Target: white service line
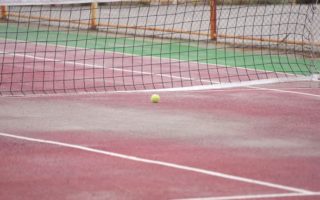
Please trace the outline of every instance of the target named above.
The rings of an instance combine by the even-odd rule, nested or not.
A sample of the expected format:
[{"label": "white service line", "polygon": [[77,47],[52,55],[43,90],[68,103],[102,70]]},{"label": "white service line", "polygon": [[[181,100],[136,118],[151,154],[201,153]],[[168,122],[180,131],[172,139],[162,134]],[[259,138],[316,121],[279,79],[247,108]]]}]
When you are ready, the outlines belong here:
[{"label": "white service line", "polygon": [[273,194],[247,195],[229,196],[213,197],[195,198],[191,198],[175,199],[178,200],[239,200],[258,199],[262,199],[277,198],[296,197],[316,196],[320,196],[320,192],[313,192],[305,194],[303,193],[285,193]]},{"label": "white service line", "polygon": [[296,94],[305,96],[309,96],[313,97],[320,98],[320,95],[309,93],[294,91],[287,90],[277,89],[267,88],[263,87],[247,86],[249,88],[260,90],[264,90],[280,93],[285,93]]},{"label": "white service line", "polygon": [[113,152],[96,149],[79,145],[60,142],[56,141],[40,139],[22,136],[5,133],[0,132],[0,136],[17,139],[27,141],[54,145],[61,146],[74,149],[101,154],[113,157],[115,157],[127,160],[149,164],[166,167],[197,173],[231,180],[236,181],[268,187],[297,193],[306,194],[310,194],[314,192],[308,190],[282,185],[264,181],[261,181],[253,179],[237,176],[227,174],[198,168],[172,163],[155,160],[147,159],[134,156],[127,155]]}]

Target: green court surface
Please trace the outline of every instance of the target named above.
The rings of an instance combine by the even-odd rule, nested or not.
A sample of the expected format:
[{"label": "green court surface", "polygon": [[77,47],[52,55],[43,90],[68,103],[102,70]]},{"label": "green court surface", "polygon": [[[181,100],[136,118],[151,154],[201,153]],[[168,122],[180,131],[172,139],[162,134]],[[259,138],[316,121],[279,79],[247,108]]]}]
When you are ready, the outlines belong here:
[{"label": "green court surface", "polygon": [[5,39],[60,45],[70,47],[74,47],[92,49],[99,51],[105,51],[122,53],[139,56],[148,56],[185,61],[191,61],[206,64],[211,64],[224,66],[241,67],[251,69],[263,70],[301,75],[311,75],[315,70],[312,66],[316,66],[319,72],[320,66],[320,60],[314,61],[309,58],[281,53],[278,51],[264,50],[256,51],[244,51],[240,48],[228,48],[210,45],[199,45],[199,42],[193,41],[183,41],[164,39],[156,39],[149,37],[138,37],[110,34],[106,32],[87,31],[85,30],[71,31],[51,30],[48,28],[43,28],[28,26],[24,24],[21,25],[1,23],[0,38]]}]

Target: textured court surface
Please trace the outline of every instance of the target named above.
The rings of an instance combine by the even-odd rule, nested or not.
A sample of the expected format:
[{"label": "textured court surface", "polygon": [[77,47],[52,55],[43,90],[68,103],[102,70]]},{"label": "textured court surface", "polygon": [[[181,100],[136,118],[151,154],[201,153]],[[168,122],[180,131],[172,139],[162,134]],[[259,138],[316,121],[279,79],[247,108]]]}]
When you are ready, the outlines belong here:
[{"label": "textured court surface", "polygon": [[255,88],[245,88],[225,90],[161,93],[161,103],[152,105],[149,101],[150,93],[134,93],[40,97],[0,97],[0,199],[170,199],[193,198],[230,199],[246,199],[315,200],[320,198],[320,134],[320,97],[319,82],[269,85],[269,89]]}]

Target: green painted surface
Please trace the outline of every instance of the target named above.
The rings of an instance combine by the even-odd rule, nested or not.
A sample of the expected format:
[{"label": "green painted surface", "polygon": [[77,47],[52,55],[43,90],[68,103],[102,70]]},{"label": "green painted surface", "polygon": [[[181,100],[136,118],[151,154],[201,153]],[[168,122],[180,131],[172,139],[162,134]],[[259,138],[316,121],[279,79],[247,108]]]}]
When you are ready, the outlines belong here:
[{"label": "green painted surface", "polygon": [[[175,41],[162,40],[164,41],[138,38],[120,37],[108,36],[108,33],[97,35],[96,32],[75,31],[71,32],[41,29],[37,30],[33,27],[27,27],[24,25],[19,26],[15,25],[0,24],[0,38],[6,39],[44,43],[74,47],[94,49],[98,51],[106,51],[123,53],[144,56],[149,56],[174,59],[185,61],[194,61],[203,63],[242,67],[246,68],[272,71],[306,75],[310,74],[310,70],[311,60],[292,56],[275,54],[271,52],[243,52],[237,49],[230,49],[214,47],[207,48],[198,46],[196,42],[186,43]],[[320,61],[316,61],[316,65],[320,70]]]}]

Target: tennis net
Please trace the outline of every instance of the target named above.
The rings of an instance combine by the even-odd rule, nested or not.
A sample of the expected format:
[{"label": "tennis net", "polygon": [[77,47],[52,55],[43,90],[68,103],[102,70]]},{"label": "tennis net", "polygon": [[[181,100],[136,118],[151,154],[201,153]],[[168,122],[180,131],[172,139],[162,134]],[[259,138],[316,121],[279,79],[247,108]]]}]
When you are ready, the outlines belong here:
[{"label": "tennis net", "polygon": [[320,16],[317,3],[301,4],[295,1],[269,0],[224,0],[135,0],[129,1],[111,0],[107,1],[71,0],[64,1],[60,0],[25,1],[21,0],[0,0],[1,9],[0,32],[0,95],[50,94],[61,93],[99,92],[113,91],[202,89],[228,87],[295,80],[305,80],[319,73],[320,31],[319,23]]}]

